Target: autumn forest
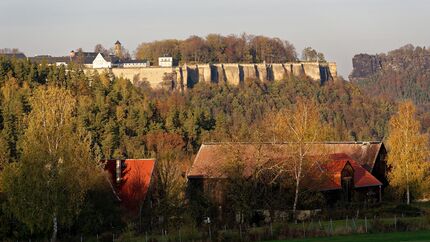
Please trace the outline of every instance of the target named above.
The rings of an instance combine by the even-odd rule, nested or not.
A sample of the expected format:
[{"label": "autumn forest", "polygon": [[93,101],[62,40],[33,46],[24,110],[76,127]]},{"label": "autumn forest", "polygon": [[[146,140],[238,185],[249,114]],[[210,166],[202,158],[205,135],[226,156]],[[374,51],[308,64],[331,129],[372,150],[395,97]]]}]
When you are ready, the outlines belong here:
[{"label": "autumn forest", "polygon": [[[386,54],[385,60],[399,65],[389,65],[374,75],[358,80],[349,81],[339,77],[322,84],[305,76],[287,78],[282,81],[266,82],[250,79],[238,86],[221,83],[198,83],[192,88],[184,90],[168,89],[153,89],[144,81],[133,84],[127,79],[116,77],[107,72],[101,73],[85,70],[78,64],[57,66],[4,57],[0,58],[0,237],[18,239],[58,237],[68,241],[83,233],[93,236],[116,230],[118,234],[133,231],[142,234],[147,230],[145,217],[165,218],[150,226],[155,230],[172,227],[176,228],[180,224],[193,224],[199,227],[202,221],[193,216],[205,206],[210,207],[207,203],[197,205],[187,200],[187,173],[201,144],[211,142],[258,142],[287,141],[269,131],[289,115],[283,116],[304,103],[312,103],[319,124],[324,125],[324,141],[388,141],[389,147],[397,147],[396,142],[388,138],[402,123],[394,118],[402,108],[416,122],[414,127],[420,135],[415,141],[417,146],[428,141],[430,123],[429,68],[419,68],[429,51],[420,47],[407,46]],[[136,57],[155,61],[167,50],[178,61],[213,62],[281,62],[299,59],[295,49],[289,42],[263,37],[210,35],[205,39],[194,36],[184,41],[172,40],[141,44],[136,51]],[[131,158],[155,158],[157,162],[157,205],[143,216],[124,216],[107,182],[104,169],[99,161]],[[403,201],[405,196],[393,193],[392,201]],[[323,55],[309,48],[305,54],[311,50],[323,61]],[[399,104],[408,100],[413,101],[399,109]],[[290,210],[294,203],[286,198]],[[391,179],[402,179],[402,174],[398,174]],[[416,159],[427,159],[425,155]]]}]

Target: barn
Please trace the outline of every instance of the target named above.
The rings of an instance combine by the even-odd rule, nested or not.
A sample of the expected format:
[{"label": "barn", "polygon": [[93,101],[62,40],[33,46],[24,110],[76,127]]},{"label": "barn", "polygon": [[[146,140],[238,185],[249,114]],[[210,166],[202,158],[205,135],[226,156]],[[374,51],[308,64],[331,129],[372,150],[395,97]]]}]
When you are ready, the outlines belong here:
[{"label": "barn", "polygon": [[[364,141],[360,142],[323,142],[307,144],[308,150],[307,156],[312,162],[311,173],[303,184],[309,188],[322,193],[325,197],[328,204],[333,204],[339,201],[364,203],[381,201],[383,189],[388,185],[387,174],[387,152],[383,143],[379,141]],[[269,166],[273,167],[273,161],[288,161],[288,155],[283,152],[289,150],[290,143],[206,143],[201,146],[187,175],[189,185],[194,194],[200,192],[207,195],[220,209],[227,206],[222,182],[229,178],[223,169],[229,163],[236,159],[243,161],[243,176],[248,177],[257,170]],[[231,153],[235,153],[233,159]],[[191,194],[190,199],[193,199]]]}]

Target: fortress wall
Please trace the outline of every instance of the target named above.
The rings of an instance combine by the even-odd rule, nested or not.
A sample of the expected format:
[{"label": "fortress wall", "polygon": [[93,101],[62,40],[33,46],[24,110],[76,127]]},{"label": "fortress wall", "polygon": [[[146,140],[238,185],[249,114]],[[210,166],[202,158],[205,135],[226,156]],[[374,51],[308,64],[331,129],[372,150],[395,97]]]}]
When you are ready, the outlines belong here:
[{"label": "fortress wall", "polygon": [[123,77],[128,79],[133,82],[138,81],[148,81],[152,87],[157,87],[162,82],[165,74],[175,73],[175,69],[166,67],[151,67],[149,68],[113,68],[109,70],[107,69],[98,69],[105,71],[111,71],[115,76],[119,77]]},{"label": "fortress wall", "polygon": [[243,80],[241,81],[248,79],[258,79],[257,73],[256,70],[256,66],[253,64],[241,64],[240,66],[242,67],[243,73]]},{"label": "fortress wall", "polygon": [[183,68],[181,67],[176,67],[177,68],[174,68],[175,73],[176,71],[176,78],[175,82],[176,81],[175,85],[177,89],[183,90],[184,88],[184,83],[185,85],[184,79],[184,75]]},{"label": "fortress wall", "polygon": [[236,85],[240,84],[241,82],[241,80],[239,70],[239,65],[237,64],[222,64],[225,76],[225,80],[229,83]]},{"label": "fortress wall", "polygon": [[212,67],[210,65],[206,65],[204,68],[203,74],[204,72],[205,81],[210,82],[214,81],[213,80],[212,75]]},{"label": "fortress wall", "polygon": [[286,63],[284,64],[284,68],[285,68],[288,75],[292,75],[293,73],[293,69],[292,65],[293,67],[292,63]]},{"label": "fortress wall", "polygon": [[201,65],[196,65],[198,66],[199,80],[197,81],[202,82],[211,82],[212,80],[211,72],[211,68],[209,64],[203,64]]},{"label": "fortress wall", "polygon": [[212,67],[213,73],[212,72],[213,78],[213,82],[221,83],[225,83],[226,82],[226,78],[224,69],[222,64],[213,64],[213,69]]},{"label": "fortress wall", "polygon": [[285,68],[287,78],[291,77],[293,72],[292,69],[292,63],[284,63],[284,70]]},{"label": "fortress wall", "polygon": [[328,62],[328,65],[330,73],[332,77],[332,78],[336,78],[337,76],[337,66],[335,62]]},{"label": "fortress wall", "polygon": [[263,81],[268,81],[269,79],[268,80],[268,75],[267,68],[268,68],[266,64],[255,64],[256,71],[259,72],[256,75],[259,80],[265,82]]},{"label": "fortress wall", "polygon": [[304,72],[306,75],[307,76],[314,80],[319,80],[321,79],[320,68],[320,64],[318,63],[302,63]]},{"label": "fortress wall", "polygon": [[185,85],[184,78],[185,80],[184,74],[186,74],[186,72],[184,72],[182,67],[177,67],[175,71],[177,72],[177,83],[180,88],[184,88],[184,83]]},{"label": "fortress wall", "polygon": [[295,76],[301,76],[305,75],[304,70],[302,64],[303,63],[292,63],[292,75]]},{"label": "fortress wall", "polygon": [[187,66],[186,70],[185,70],[187,73],[187,80],[186,78],[187,87],[191,87],[195,85],[195,84],[199,82],[199,73],[198,66],[196,65],[194,66]]},{"label": "fortress wall", "polygon": [[126,68],[98,69],[87,69],[86,72],[96,71],[100,73],[105,71],[110,72],[116,76],[126,78],[133,82],[135,81],[144,80],[148,81],[153,88],[159,88],[165,74],[174,73],[175,86],[180,87],[192,87],[199,82],[204,82],[223,83],[227,82],[234,85],[238,85],[246,79],[258,79],[261,81],[277,81],[282,80],[290,75],[299,76],[306,75],[315,80],[319,80],[323,82],[337,77],[336,63],[332,62],[326,63],[313,63],[308,62],[304,63],[265,64],[206,64],[177,67],[173,68],[169,67]]},{"label": "fortress wall", "polygon": [[286,78],[286,71],[283,64],[272,64],[273,79],[274,81],[278,81],[282,80]]}]

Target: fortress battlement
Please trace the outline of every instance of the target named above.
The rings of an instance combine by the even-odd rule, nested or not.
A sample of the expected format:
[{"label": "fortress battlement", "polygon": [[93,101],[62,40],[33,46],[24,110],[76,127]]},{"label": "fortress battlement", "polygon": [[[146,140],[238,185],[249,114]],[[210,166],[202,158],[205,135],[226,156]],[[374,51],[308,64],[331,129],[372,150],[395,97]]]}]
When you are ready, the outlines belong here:
[{"label": "fortress battlement", "polygon": [[144,81],[148,81],[153,88],[161,87],[168,77],[173,82],[173,86],[187,88],[191,88],[196,84],[200,82],[223,83],[228,83],[238,85],[249,79],[256,79],[262,81],[279,81],[292,76],[306,76],[311,79],[322,83],[337,77],[337,70],[335,62],[290,62],[286,63],[261,63],[253,64],[231,63],[203,64],[186,64],[176,67],[156,67],[134,68],[126,68],[96,69],[101,72],[107,71],[118,77],[123,77],[128,79],[133,82]]}]

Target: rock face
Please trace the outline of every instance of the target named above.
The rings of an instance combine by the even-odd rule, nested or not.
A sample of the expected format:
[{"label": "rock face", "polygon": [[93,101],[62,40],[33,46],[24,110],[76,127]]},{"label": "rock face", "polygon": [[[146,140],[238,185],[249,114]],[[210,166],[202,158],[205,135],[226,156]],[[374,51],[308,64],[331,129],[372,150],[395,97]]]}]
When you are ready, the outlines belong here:
[{"label": "rock face", "polygon": [[354,56],[352,60],[353,64],[353,70],[349,77],[351,81],[369,77],[377,73],[382,69],[382,61],[379,57],[378,55],[360,54]]},{"label": "rock face", "polygon": [[337,76],[336,69],[336,63],[331,62],[327,63],[312,62],[294,63],[253,64],[240,64],[236,63],[220,64],[207,64],[187,65],[171,68],[161,67],[135,68],[124,68],[98,69],[99,72],[108,71],[117,77],[121,76],[129,79],[133,82],[144,81],[148,81],[153,88],[159,88],[165,76],[171,74],[174,78],[175,86],[179,88],[191,88],[196,84],[200,82],[215,83],[229,83],[235,85],[239,85],[250,79],[259,80],[263,82],[270,81],[279,81],[287,78],[291,76],[296,76],[301,77],[305,76],[316,81],[324,82],[333,79]]}]

